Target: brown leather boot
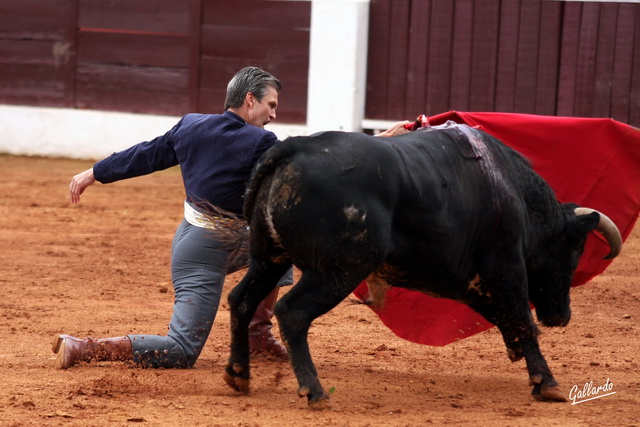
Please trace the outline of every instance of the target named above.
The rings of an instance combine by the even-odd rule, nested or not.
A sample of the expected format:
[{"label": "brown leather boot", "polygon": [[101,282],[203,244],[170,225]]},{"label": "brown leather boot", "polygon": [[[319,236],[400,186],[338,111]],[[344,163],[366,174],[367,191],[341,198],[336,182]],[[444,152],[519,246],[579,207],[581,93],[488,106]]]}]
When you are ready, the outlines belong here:
[{"label": "brown leather boot", "polygon": [[260,354],[269,355],[281,360],[289,360],[287,351],[283,344],[278,341],[273,335],[271,330],[273,325],[271,320],[274,314],[273,310],[278,298],[279,287],[276,287],[259,305],[249,326],[249,344],[251,354]]},{"label": "brown leather boot", "polygon": [[68,335],[60,335],[54,338],[52,349],[57,355],[55,365],[57,369],[66,369],[80,362],[88,362],[92,360],[103,361],[120,361],[133,360],[131,341],[128,336],[102,339],[95,339],[91,338],[81,339]]}]

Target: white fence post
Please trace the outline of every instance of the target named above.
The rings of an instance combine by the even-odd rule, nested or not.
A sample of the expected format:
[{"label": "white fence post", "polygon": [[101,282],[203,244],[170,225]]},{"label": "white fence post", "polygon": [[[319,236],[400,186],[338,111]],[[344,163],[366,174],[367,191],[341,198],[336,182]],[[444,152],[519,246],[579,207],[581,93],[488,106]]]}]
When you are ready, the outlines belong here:
[{"label": "white fence post", "polygon": [[307,131],[310,133],[325,130],[362,131],[361,123],[364,117],[369,19],[369,0],[312,0],[310,54],[308,90]]}]

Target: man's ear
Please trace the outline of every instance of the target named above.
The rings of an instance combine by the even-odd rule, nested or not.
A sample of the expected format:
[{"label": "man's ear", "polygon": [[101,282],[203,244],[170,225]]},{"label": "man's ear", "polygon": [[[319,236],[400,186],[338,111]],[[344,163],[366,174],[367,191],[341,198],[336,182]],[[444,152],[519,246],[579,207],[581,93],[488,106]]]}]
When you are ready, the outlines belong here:
[{"label": "man's ear", "polygon": [[245,96],[245,101],[247,104],[249,108],[253,108],[255,104],[256,100],[256,98],[252,92],[247,92],[247,94]]}]

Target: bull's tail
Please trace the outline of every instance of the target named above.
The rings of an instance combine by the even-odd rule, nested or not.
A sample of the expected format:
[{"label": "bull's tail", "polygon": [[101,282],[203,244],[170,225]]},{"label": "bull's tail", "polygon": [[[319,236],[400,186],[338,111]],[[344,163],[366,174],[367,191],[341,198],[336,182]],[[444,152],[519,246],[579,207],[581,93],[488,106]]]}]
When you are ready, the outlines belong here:
[{"label": "bull's tail", "polygon": [[271,175],[281,164],[286,164],[295,152],[295,140],[305,138],[303,137],[291,137],[279,143],[267,151],[260,159],[254,167],[253,171],[245,192],[245,197],[243,213],[247,221],[250,222],[253,209],[257,195],[265,179]]}]

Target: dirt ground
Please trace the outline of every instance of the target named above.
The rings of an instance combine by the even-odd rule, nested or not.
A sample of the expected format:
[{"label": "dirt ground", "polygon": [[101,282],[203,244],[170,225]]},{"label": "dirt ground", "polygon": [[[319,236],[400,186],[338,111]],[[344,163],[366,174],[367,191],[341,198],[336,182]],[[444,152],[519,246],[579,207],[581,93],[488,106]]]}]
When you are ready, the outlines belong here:
[{"label": "dirt ground", "polygon": [[[221,308],[209,341],[195,368],[187,370],[159,370],[134,368],[122,362],[91,363],[64,371],[55,370],[51,342],[56,333],[99,337],[118,336],[130,333],[165,334],[171,313],[173,295],[169,274],[169,253],[172,236],[182,214],[182,185],[176,168],[149,176],[107,185],[97,184],[87,190],[79,206],[71,206],[67,193],[69,178],[90,166],[90,161],[0,156],[0,219],[2,226],[0,321],[0,426],[52,425],[103,426],[147,425],[154,426],[409,426],[438,425],[515,426],[640,426],[640,233],[637,226],[621,254],[604,274],[572,292],[573,321],[565,329],[545,329],[540,339],[542,350],[567,396],[593,382],[594,388],[609,381],[610,395],[576,404],[536,402],[532,399],[524,361],[510,363],[496,328],[444,347],[428,347],[401,340],[385,327],[370,309],[347,300],[314,324],[310,336],[312,354],[325,388],[332,391],[333,410],[313,411],[297,396],[295,379],[288,364],[264,359],[252,360],[252,393],[240,396],[227,387],[221,377],[228,356],[229,318],[226,304]],[[227,292],[240,279],[241,273],[228,277]]]}]

